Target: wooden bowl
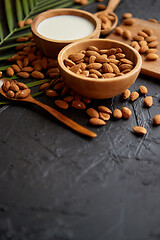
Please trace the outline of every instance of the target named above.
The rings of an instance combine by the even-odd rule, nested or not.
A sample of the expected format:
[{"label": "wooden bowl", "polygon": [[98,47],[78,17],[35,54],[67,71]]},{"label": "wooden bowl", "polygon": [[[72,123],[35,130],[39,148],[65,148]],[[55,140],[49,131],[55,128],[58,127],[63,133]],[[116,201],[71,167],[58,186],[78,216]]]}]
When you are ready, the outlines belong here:
[{"label": "wooden bowl", "polygon": [[[65,83],[76,92],[83,96],[96,99],[103,99],[112,97],[120,94],[132,85],[135,81],[141,69],[142,62],[140,54],[134,49],[128,45],[118,41],[107,39],[92,39],[70,44],[61,50],[58,56],[58,62],[61,75]],[[70,54],[77,53],[82,50],[86,50],[88,46],[95,46],[99,49],[121,48],[125,54],[127,59],[131,60],[135,66],[130,72],[121,76],[116,77],[112,78],[103,78],[95,79],[87,77],[82,76],[72,72],[64,65],[64,59],[67,59]]]},{"label": "wooden bowl", "polygon": [[[42,13],[35,17],[31,25],[31,29],[33,34],[34,39],[39,48],[46,56],[54,58],[58,56],[59,51],[65,46],[73,42],[76,42],[80,40],[91,39],[99,38],[101,26],[100,20],[94,15],[88,12],[82,10],[70,9],[65,8],[63,9],[55,9],[46,11]],[[93,24],[95,28],[93,32],[89,35],[83,38],[74,40],[54,40],[43,36],[37,32],[37,28],[40,23],[46,19],[52,17],[56,16],[60,16],[61,15],[72,15],[82,17],[88,20]]]}]

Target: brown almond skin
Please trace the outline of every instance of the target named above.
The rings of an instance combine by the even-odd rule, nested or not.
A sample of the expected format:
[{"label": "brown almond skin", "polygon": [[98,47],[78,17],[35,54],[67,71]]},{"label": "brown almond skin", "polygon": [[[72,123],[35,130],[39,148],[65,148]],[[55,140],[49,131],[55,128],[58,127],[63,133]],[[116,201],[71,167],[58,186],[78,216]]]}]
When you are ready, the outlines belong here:
[{"label": "brown almond skin", "polygon": [[144,98],[144,102],[145,106],[150,107],[151,107],[153,103],[153,99],[152,96],[148,96]]},{"label": "brown almond skin", "polygon": [[149,36],[151,36],[153,34],[153,30],[148,28],[145,28],[141,30],[144,32]]},{"label": "brown almond skin", "polygon": [[49,83],[43,83],[40,87],[40,89],[41,91],[45,89],[49,86]]},{"label": "brown almond skin", "polygon": [[100,63],[90,63],[92,64],[88,64],[87,67],[88,69],[92,69],[99,70],[102,66],[102,64]]},{"label": "brown almond skin", "polygon": [[132,13],[126,12],[128,13],[125,13],[121,16],[125,19],[132,18],[133,14],[132,16]]},{"label": "brown almond skin", "polygon": [[9,81],[5,81],[7,82],[4,82],[2,86],[3,90],[3,91],[7,92],[9,90],[11,83]]},{"label": "brown almond skin", "polygon": [[9,67],[8,67],[6,71],[6,75],[10,77],[12,77],[14,75],[14,71],[13,68]]},{"label": "brown almond skin", "polygon": [[157,60],[158,59],[158,55],[154,53],[149,53],[148,55],[147,53],[146,60],[153,61]]},{"label": "brown almond skin", "polygon": [[17,84],[19,88],[19,89],[23,90],[28,88],[25,84],[21,82],[17,82]]},{"label": "brown almond skin", "polygon": [[22,20],[18,22],[18,26],[21,28],[24,27],[24,20]]},{"label": "brown almond skin", "polygon": [[132,37],[132,35],[130,31],[128,30],[124,30],[122,36],[124,37],[122,38],[129,39],[129,41]]},{"label": "brown almond skin", "polygon": [[68,103],[62,100],[55,100],[55,103],[59,108],[66,109],[69,107]]},{"label": "brown almond skin", "polygon": [[130,118],[132,114],[132,113],[130,109],[126,107],[124,107],[121,109],[122,115],[125,119],[126,119]]},{"label": "brown almond skin", "polygon": [[27,72],[32,72],[33,71],[33,67],[27,66],[29,67],[26,67],[22,68],[22,71]]},{"label": "brown almond skin", "polygon": [[140,93],[145,95],[146,93],[147,95],[148,90],[145,86],[141,86],[140,85],[139,90]]},{"label": "brown almond skin", "polygon": [[119,27],[116,27],[115,30],[115,34],[120,35],[120,37],[123,33],[123,29]]},{"label": "brown almond skin", "polygon": [[10,98],[14,98],[15,94],[14,91],[10,90],[9,89],[6,93],[6,95]]},{"label": "brown almond skin", "polygon": [[107,124],[106,123],[104,120],[96,118],[91,118],[89,121],[89,122],[91,125],[100,126]]},{"label": "brown almond skin", "polygon": [[154,115],[153,120],[154,124],[159,125],[160,125],[160,114],[159,114],[155,116]]},{"label": "brown almond skin", "polygon": [[10,86],[10,90],[11,90],[15,92],[19,91],[19,88],[17,84],[13,83],[12,82]]},{"label": "brown almond skin", "polygon": [[21,90],[18,96],[18,98],[24,99],[25,98],[29,96],[31,91],[28,87],[27,89]]},{"label": "brown almond skin", "polygon": [[54,97],[58,96],[57,92],[55,90],[51,89],[47,89],[45,93],[46,95],[46,96],[50,97]]},{"label": "brown almond skin", "polygon": [[118,119],[122,118],[122,113],[120,109],[115,109],[113,112],[113,116],[117,119]]},{"label": "brown almond skin", "polygon": [[86,111],[86,112],[88,115],[89,116],[92,118],[99,118],[99,114],[96,110],[92,108],[88,108]]},{"label": "brown almond skin", "polygon": [[82,101],[78,100],[74,100],[72,103],[72,107],[78,109],[86,109],[86,107],[84,103]]},{"label": "brown almond skin", "polygon": [[132,127],[132,128],[136,134],[137,133],[139,135],[146,135],[147,133],[147,132],[146,128],[139,126],[136,126]]},{"label": "brown almond skin", "polygon": [[139,96],[139,93],[135,91],[136,92],[132,92],[130,95],[130,99],[131,101],[135,101]]},{"label": "brown almond skin", "polygon": [[18,65],[14,64],[13,63],[12,68],[14,71],[15,72],[17,73],[21,71]]},{"label": "brown almond skin", "polygon": [[18,74],[17,72],[18,76],[19,76],[26,79],[29,78],[29,73],[25,72],[19,72]]},{"label": "brown almond skin", "polygon": [[129,89],[126,89],[122,94],[123,99],[125,99],[125,100],[129,98],[130,97],[130,93],[131,93]]},{"label": "brown almond skin", "polygon": [[69,103],[73,101],[74,99],[74,97],[72,96],[67,96],[64,98],[64,102],[65,101]]},{"label": "brown almond skin", "polygon": [[44,74],[38,71],[33,71],[31,74],[32,77],[38,79],[43,79],[44,78]]},{"label": "brown almond skin", "polygon": [[73,61],[74,62],[76,62],[84,58],[85,55],[81,53],[73,53],[75,54],[71,54],[69,57],[69,59]]},{"label": "brown almond skin", "polygon": [[112,112],[108,107],[104,106],[98,106],[98,110],[101,112],[107,113],[108,114],[112,114]]}]

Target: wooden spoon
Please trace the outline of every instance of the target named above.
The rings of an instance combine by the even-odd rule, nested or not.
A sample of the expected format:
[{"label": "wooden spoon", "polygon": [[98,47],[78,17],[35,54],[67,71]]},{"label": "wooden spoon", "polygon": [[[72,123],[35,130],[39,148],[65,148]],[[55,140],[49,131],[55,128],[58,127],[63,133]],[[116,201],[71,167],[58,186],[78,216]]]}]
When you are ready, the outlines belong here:
[{"label": "wooden spoon", "polygon": [[121,0],[109,0],[107,8],[103,11],[102,11],[95,13],[96,16],[101,15],[101,14],[107,16],[109,14],[113,16],[114,16],[115,20],[113,24],[110,29],[102,30],[101,31],[101,35],[105,35],[112,31],[117,25],[118,21],[118,19],[117,15],[113,12],[118,5]]},{"label": "wooden spoon", "polygon": [[60,121],[61,122],[68,126],[72,129],[82,134],[93,138],[97,136],[97,134],[82,126],[78,124],[72,120],[68,118],[56,110],[51,107],[36,100],[30,95],[27,97],[23,99],[21,99],[9,98],[6,94],[2,89],[0,85],[0,92],[4,97],[14,101],[28,102],[33,103],[37,105],[45,110]]}]

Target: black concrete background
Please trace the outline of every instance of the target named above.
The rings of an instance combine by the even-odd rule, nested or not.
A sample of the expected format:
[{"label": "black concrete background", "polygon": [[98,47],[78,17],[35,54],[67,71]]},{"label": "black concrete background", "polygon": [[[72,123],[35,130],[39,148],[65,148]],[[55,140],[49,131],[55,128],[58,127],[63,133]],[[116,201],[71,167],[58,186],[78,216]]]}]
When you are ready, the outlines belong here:
[{"label": "black concrete background", "polygon": [[[120,96],[105,100],[93,101],[90,106],[95,107],[103,103],[111,109],[127,106],[132,110],[132,116],[129,120],[110,121],[103,127],[92,127],[87,124],[88,118],[85,111],[70,109],[62,112],[79,123],[98,133],[97,139],[89,139],[77,134],[66,127],[37,107],[28,104],[1,106],[0,111],[0,235],[0,240],[106,240],[156,240],[160,239],[160,133],[160,127],[153,126],[152,121],[153,116],[160,113],[160,80],[153,79],[146,76],[140,75],[130,89],[137,91],[140,85],[145,85],[149,91],[149,95],[153,96],[154,105],[149,109],[143,107],[143,97],[132,103],[128,101],[122,101]],[[160,18],[159,14],[160,6],[160,0],[122,0],[115,12],[120,18],[124,12],[132,12],[134,16],[145,19],[152,18]],[[142,125],[147,128],[148,134],[141,138],[132,133],[132,125]],[[43,96],[38,99],[54,107],[53,101]],[[95,13],[97,2],[89,6],[84,8]]]}]

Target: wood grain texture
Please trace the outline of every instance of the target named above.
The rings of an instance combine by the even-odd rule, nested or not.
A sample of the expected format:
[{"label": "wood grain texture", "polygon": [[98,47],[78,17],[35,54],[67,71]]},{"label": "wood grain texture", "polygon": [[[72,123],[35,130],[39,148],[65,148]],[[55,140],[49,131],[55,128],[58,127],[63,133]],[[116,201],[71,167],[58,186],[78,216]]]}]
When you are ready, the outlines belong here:
[{"label": "wood grain texture", "polygon": [[[132,34],[132,36],[136,36],[138,32],[144,28],[149,28],[153,30],[153,34],[157,37],[158,44],[159,42],[157,49],[158,50],[157,54],[159,57],[156,61],[148,61],[146,60],[144,55],[140,55],[142,56],[142,66],[141,73],[149,76],[155,78],[160,79],[160,24],[159,23],[155,23],[145,20],[137,18],[134,18],[135,22],[133,25],[129,26],[122,24],[118,25],[124,30],[129,30]],[[131,41],[130,40],[126,40],[120,36],[116,35],[114,32],[107,36],[107,39],[114,39],[120,41],[121,41],[130,45]]]}]

